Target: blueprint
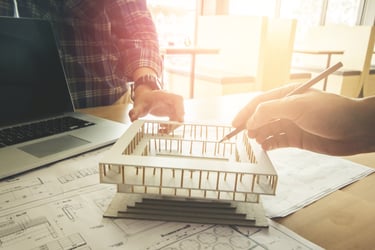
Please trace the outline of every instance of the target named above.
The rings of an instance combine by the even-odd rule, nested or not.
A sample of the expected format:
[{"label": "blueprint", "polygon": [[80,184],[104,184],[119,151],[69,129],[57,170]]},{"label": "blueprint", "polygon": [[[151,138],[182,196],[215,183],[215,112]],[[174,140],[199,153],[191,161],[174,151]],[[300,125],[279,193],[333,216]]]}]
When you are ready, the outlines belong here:
[{"label": "blueprint", "polygon": [[284,227],[270,220],[268,229],[241,227],[155,221],[103,218],[103,214],[116,192],[116,185],[99,184],[98,163],[107,148],[103,149],[60,162],[13,178],[0,181],[0,249],[30,249],[34,250],[97,249],[174,249],[179,250],[190,249],[321,249],[320,247],[306,240]]}]

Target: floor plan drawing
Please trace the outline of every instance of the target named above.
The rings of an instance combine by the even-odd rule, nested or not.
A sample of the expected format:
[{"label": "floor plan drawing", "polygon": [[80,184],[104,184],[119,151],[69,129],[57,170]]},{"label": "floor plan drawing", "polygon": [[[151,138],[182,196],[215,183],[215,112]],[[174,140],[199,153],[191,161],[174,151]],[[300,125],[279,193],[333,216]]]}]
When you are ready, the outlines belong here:
[{"label": "floor plan drawing", "polygon": [[[237,227],[198,223],[177,222],[158,220],[138,220],[122,218],[102,218],[117,193],[116,185],[99,183],[98,163],[103,159],[109,148],[104,148],[74,158],[59,162],[47,167],[18,176],[14,178],[1,181],[0,186],[0,197],[8,202],[1,203],[0,210],[0,250],[16,250],[23,249],[27,250],[68,249],[82,250],[123,249],[145,250],[168,249],[179,249],[199,243],[203,249],[217,249],[221,246],[228,246],[228,249],[235,249],[241,246],[251,245],[260,249],[321,249],[289,230],[268,219],[268,228]],[[230,235],[227,241],[222,235]],[[34,190],[31,196],[29,190]]]},{"label": "floor plan drawing", "polygon": [[22,213],[20,214],[15,214],[14,216],[7,218],[7,220],[1,222],[0,241],[0,245],[5,248],[20,241],[22,241],[28,238],[35,237],[36,234],[39,237],[49,237],[53,238],[56,237],[56,233],[54,229],[49,222],[47,218],[43,216],[32,218],[26,213]]}]

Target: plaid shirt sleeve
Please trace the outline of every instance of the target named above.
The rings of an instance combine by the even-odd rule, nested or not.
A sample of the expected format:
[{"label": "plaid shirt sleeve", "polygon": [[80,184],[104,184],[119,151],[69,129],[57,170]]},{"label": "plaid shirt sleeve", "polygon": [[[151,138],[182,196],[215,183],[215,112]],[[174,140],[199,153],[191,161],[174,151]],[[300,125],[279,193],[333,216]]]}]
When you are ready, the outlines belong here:
[{"label": "plaid shirt sleeve", "polygon": [[160,76],[161,72],[161,65],[157,33],[151,16],[147,9],[146,1],[116,1],[112,4],[107,6],[106,10],[109,17],[113,17],[111,23],[112,27],[113,37],[117,43],[118,48],[122,51],[122,57],[125,58],[125,71],[127,75],[131,75],[138,67],[148,67],[152,69]]},{"label": "plaid shirt sleeve", "polygon": [[[152,69],[159,75],[161,74],[161,58],[159,52],[158,38],[155,26],[145,0],[134,0],[108,1],[103,4],[104,1],[80,0],[69,0],[67,5],[75,16],[80,16],[89,21],[91,20],[104,9],[107,21],[110,22],[111,43],[115,46],[121,56],[125,60],[124,69],[126,75],[131,77],[134,71],[140,67],[148,67]],[[103,24],[102,30],[106,29]]]},{"label": "plaid shirt sleeve", "polygon": [[[161,72],[161,61],[156,30],[145,0],[62,0],[44,0],[40,1],[34,0],[18,0],[19,13],[21,17],[35,17],[50,20],[53,26],[72,97],[76,108],[81,108],[95,106],[109,105],[113,103],[127,91],[128,87],[127,82],[131,80],[133,72],[140,67],[147,67],[153,69],[159,76]],[[13,4],[6,4],[0,7],[0,11],[4,12],[8,8],[7,13],[13,13]]]}]

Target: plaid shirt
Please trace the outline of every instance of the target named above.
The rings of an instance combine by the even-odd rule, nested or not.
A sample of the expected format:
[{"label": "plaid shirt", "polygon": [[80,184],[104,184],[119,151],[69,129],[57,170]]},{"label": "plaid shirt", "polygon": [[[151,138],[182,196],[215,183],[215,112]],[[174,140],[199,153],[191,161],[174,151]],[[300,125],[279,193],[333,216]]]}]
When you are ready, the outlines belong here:
[{"label": "plaid shirt", "polygon": [[[128,87],[127,82],[131,80],[133,72],[140,67],[147,67],[153,69],[159,76],[161,71],[161,62],[156,31],[145,0],[32,0],[18,0],[19,17],[31,17],[45,19],[51,21],[58,45],[60,54],[65,70],[75,108],[81,108],[94,106],[109,105],[113,103],[127,91]],[[12,16],[14,12],[13,0],[0,0],[0,15]]]}]

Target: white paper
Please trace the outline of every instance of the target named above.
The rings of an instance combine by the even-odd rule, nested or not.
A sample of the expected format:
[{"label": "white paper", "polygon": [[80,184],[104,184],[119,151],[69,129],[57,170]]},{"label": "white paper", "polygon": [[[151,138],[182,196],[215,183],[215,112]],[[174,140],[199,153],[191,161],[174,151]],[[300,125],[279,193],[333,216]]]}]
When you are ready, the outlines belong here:
[{"label": "white paper", "polygon": [[374,169],[337,157],[329,156],[293,148],[286,148],[270,151],[269,152],[270,158],[275,167],[278,174],[278,183],[276,191],[276,196],[263,196],[261,197],[267,216],[271,218],[286,216],[335,191],[368,175],[375,171]]},{"label": "white paper", "polygon": [[0,182],[0,249],[26,249],[41,250],[52,249],[56,250],[65,249],[130,249],[134,250],[141,249],[282,249],[322,249],[275,222],[271,221],[268,229],[182,223],[170,223],[158,221],[115,219],[107,219],[102,216],[116,191],[115,185],[99,184],[98,163],[105,149],[97,151],[58,163],[17,177],[13,179],[4,180]]}]

